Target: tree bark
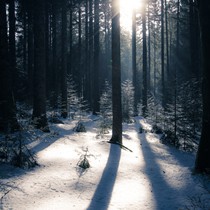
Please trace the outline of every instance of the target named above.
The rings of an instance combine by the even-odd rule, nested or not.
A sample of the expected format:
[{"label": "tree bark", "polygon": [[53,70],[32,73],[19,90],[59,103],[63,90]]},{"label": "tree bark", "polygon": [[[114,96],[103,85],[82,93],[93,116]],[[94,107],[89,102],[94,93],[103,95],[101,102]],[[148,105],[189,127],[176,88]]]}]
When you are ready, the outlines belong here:
[{"label": "tree bark", "polygon": [[165,60],[164,58],[165,52],[164,35],[164,0],[161,0],[161,78],[162,94],[162,105],[164,109],[165,106]]},{"label": "tree bark", "polygon": [[46,132],[50,132],[49,131],[46,115],[46,66],[45,61],[46,63],[45,54],[45,24],[42,23],[45,19],[44,8],[45,10],[45,1],[43,0],[34,0],[33,4],[34,10],[34,64],[34,82],[33,109],[33,114],[32,118],[35,126],[38,129],[40,129]]},{"label": "tree bark", "polygon": [[137,76],[136,59],[136,11],[137,10],[133,9],[132,14],[132,65],[133,79],[134,95],[134,116],[137,116],[138,115],[138,111],[137,107],[138,103],[138,96],[137,91],[138,93],[137,86]]},{"label": "tree bark", "polygon": [[95,0],[94,5],[94,72],[93,95],[93,114],[97,114],[99,111],[100,107],[99,102],[100,98],[99,77],[99,55],[100,51],[99,40],[99,35],[100,31],[99,24],[99,0]]},{"label": "tree bark", "polygon": [[67,116],[67,43],[67,12],[66,7],[67,9],[67,4],[66,0],[63,0],[62,5],[62,39],[61,44],[62,42],[61,51],[62,62],[61,77],[61,116],[64,118],[68,117]]},{"label": "tree bark", "polygon": [[9,133],[16,130],[20,128],[16,117],[16,110],[12,89],[12,72],[9,64],[10,60],[9,59],[9,49],[7,33],[6,9],[6,2],[5,0],[1,0],[0,3],[0,68],[0,120],[0,132],[2,132]]},{"label": "tree bark", "polygon": [[15,5],[14,0],[10,0],[9,3],[9,53],[10,63],[10,67],[12,74],[12,88],[16,99],[17,91],[17,81],[18,75],[16,67],[16,54],[15,37],[15,30],[16,32],[15,23]]},{"label": "tree bark", "polygon": [[203,85],[202,89],[203,105],[202,129],[201,137],[195,163],[195,171],[199,173],[206,172],[210,173],[210,140],[209,136],[210,126],[210,96],[209,98],[210,90],[210,61],[209,57],[210,53],[210,20],[209,22],[210,16],[210,2],[207,0],[200,0],[198,1],[199,11],[199,15],[200,29],[201,35],[202,55],[203,61],[202,65],[203,73],[203,80],[202,85]]},{"label": "tree bark", "polygon": [[199,68],[200,70],[200,61],[199,63],[200,58],[200,54],[199,39],[199,30],[198,19],[198,15],[196,1],[190,0],[189,5],[189,13],[190,31],[190,45],[191,69],[191,77],[199,78],[200,73]]},{"label": "tree bark", "polygon": [[89,0],[89,70],[88,74],[89,86],[89,99],[91,106],[92,108],[93,106],[93,80],[91,79],[93,76],[93,50],[94,46],[93,31],[93,0]]},{"label": "tree bark", "polygon": [[112,0],[112,96],[113,116],[112,133],[111,142],[117,142],[122,143],[122,113],[121,94],[121,67],[120,62],[121,64],[120,53],[120,15],[119,0]]},{"label": "tree bark", "polygon": [[146,32],[146,2],[143,6],[142,20],[142,24],[143,40],[143,80],[142,97],[142,112],[144,117],[146,117],[147,113],[147,83],[148,85],[147,76],[147,42],[146,37],[147,39]]}]

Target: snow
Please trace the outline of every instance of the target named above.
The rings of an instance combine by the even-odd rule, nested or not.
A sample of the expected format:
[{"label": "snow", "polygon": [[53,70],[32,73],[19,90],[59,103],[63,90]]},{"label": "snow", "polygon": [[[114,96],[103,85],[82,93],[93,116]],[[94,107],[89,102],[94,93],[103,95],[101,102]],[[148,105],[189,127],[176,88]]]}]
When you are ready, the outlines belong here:
[{"label": "snow", "polygon": [[[210,196],[203,187],[202,177],[197,175],[192,175],[192,170],[195,158],[194,154],[180,151],[174,148],[160,143],[158,135],[147,132],[147,133],[138,134],[139,123],[146,131],[151,126],[144,120],[138,117],[136,123],[123,125],[123,144],[134,152],[132,152],[122,149],[117,145],[107,143],[111,134],[107,134],[104,138],[96,138],[97,134],[96,125],[98,121],[89,116],[85,123],[87,133],[78,133],[71,131],[75,125],[75,121],[66,120],[64,124],[54,125],[50,125],[51,133],[42,135],[30,142],[29,147],[36,153],[37,161],[41,165],[29,170],[17,168],[4,164],[0,165],[1,190],[0,195],[0,210],[59,210],[81,210],[85,209],[92,210],[103,210],[107,209],[112,210],[120,209],[129,210],[176,209],[194,209],[192,203],[195,199],[205,195],[205,207],[209,206]],[[78,162],[88,148],[87,158],[91,167],[85,170],[78,167]]]}]

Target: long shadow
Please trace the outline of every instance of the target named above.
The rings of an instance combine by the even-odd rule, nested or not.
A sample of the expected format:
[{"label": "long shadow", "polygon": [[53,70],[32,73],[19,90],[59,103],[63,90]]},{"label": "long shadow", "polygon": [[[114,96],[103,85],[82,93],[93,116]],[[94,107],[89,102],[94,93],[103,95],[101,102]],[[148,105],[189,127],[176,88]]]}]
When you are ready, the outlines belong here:
[{"label": "long shadow", "polygon": [[87,210],[107,210],[109,206],[110,201],[112,196],[112,193],[117,175],[118,168],[120,160],[121,154],[121,150],[119,146],[111,144],[110,149],[109,157],[106,165],[99,183],[95,192],[93,196],[90,204]]},{"label": "long shadow", "polygon": [[[72,130],[74,129],[72,129],[66,130],[60,127],[58,128],[56,128],[58,124],[52,124],[51,127],[52,127],[51,132],[49,135],[48,140],[45,139],[47,138],[43,138],[44,141],[40,141],[37,145],[32,148],[32,151],[35,153],[37,153],[45,149],[55,142],[61,138],[68,136],[70,136],[74,134],[76,132]],[[50,136],[54,130],[56,133],[56,130],[60,132],[59,133],[56,137],[56,135],[52,137],[50,137]],[[91,128],[92,128],[90,124],[89,126]],[[85,126],[86,128],[86,125]]]},{"label": "long shadow", "polygon": [[[173,157],[173,159],[177,161],[179,165],[181,165],[185,167],[192,168],[193,168],[194,164],[194,159],[195,159],[194,155],[190,154],[191,153],[184,152],[180,150],[179,150],[173,146],[171,145],[167,145],[165,149],[167,150],[169,154]],[[142,126],[140,122],[136,122],[135,124],[135,128],[138,133],[139,129],[139,126],[143,127]],[[187,158],[190,161],[186,161]]]},{"label": "long shadow", "polygon": [[151,191],[155,200],[155,209],[160,210],[164,209],[177,210],[184,204],[180,202],[181,193],[184,198],[184,192],[186,192],[186,186],[180,186],[180,190],[170,185],[170,183],[163,177],[166,176],[167,170],[167,169],[162,170],[157,162],[157,157],[152,150],[149,143],[148,143],[145,135],[144,133],[140,135],[140,139],[139,139],[142,146],[142,152],[144,157],[145,165],[145,172],[150,182],[151,186]]},{"label": "long shadow", "polygon": [[56,128],[55,130],[56,125],[53,125],[54,128],[52,130],[51,128],[51,133],[49,133],[49,136],[44,137],[44,135],[47,135],[43,133],[43,138],[42,135],[39,136],[44,139],[43,140],[41,139],[39,143],[33,147],[32,146],[32,151],[35,153],[37,153],[45,149],[61,138],[66,137],[64,136],[69,136],[74,133],[72,130],[66,130],[61,128],[57,129],[58,131],[60,132],[56,135],[53,134],[53,131],[56,130]]},{"label": "long shadow", "polygon": [[[53,124],[52,126],[55,127],[50,131],[52,132],[48,134],[49,136],[45,136],[48,135],[44,133],[43,134],[40,130],[39,135],[34,136],[27,133],[25,133],[21,134],[21,138],[26,139],[30,139],[30,141],[26,141],[25,144],[27,147],[30,143],[34,143],[36,141],[33,136],[37,137],[41,138],[40,139],[38,143],[34,146],[30,147],[30,150],[34,153],[32,154],[36,154],[39,152],[45,149],[54,143],[58,140],[63,137],[68,136],[74,133],[72,130],[66,130],[61,128],[57,129],[55,129],[56,125]],[[1,163],[0,161],[0,180],[3,179],[5,179],[17,176],[21,176],[32,170],[36,170],[37,168],[38,167],[26,169],[20,168],[4,163]],[[55,136],[53,136],[51,135],[53,131],[58,130],[59,130],[59,134]]]}]

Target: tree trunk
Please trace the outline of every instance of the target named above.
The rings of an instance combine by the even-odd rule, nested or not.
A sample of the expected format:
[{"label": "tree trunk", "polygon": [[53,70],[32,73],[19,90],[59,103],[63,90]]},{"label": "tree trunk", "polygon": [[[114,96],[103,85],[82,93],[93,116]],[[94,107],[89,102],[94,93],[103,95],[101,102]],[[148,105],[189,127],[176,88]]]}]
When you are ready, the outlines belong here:
[{"label": "tree trunk", "polygon": [[34,64],[34,39],[33,22],[33,0],[30,0],[28,8],[28,41],[27,39],[28,45],[28,98],[31,103],[32,103],[33,95],[33,82]]},{"label": "tree trunk", "polygon": [[12,88],[16,99],[17,91],[17,81],[18,75],[16,67],[16,54],[15,37],[15,5],[14,0],[10,0],[9,3],[9,51],[10,63],[10,67],[12,74]]},{"label": "tree trunk", "polygon": [[200,29],[201,35],[202,55],[203,61],[202,65],[203,73],[203,85],[202,89],[203,99],[203,108],[202,129],[201,137],[200,141],[195,164],[195,171],[199,173],[206,172],[210,173],[210,140],[209,136],[210,126],[210,96],[209,98],[210,90],[210,61],[209,57],[210,53],[210,20],[209,22],[210,16],[210,2],[207,0],[200,0],[199,2],[198,0],[199,11],[199,15]]},{"label": "tree trunk", "polygon": [[73,45],[73,28],[72,24],[73,18],[73,5],[72,1],[74,0],[70,0],[70,9],[69,14],[70,12],[69,17],[69,66],[68,73],[71,75],[73,75],[72,66],[72,61]]},{"label": "tree trunk", "polygon": [[165,46],[164,41],[164,0],[161,0],[161,78],[162,94],[162,105],[164,109],[165,107],[165,62],[164,55],[165,49],[164,51]]},{"label": "tree trunk", "polygon": [[147,81],[148,80],[147,84],[148,88],[146,89],[148,89],[148,93],[150,93],[151,89],[151,28],[150,13],[150,6],[148,3],[147,9],[148,7],[147,22],[148,20],[147,26],[148,24],[148,45],[147,43],[148,47],[148,64],[147,73],[148,77]]},{"label": "tree trunk", "polygon": [[7,32],[6,11],[6,2],[5,0],[1,0],[0,3],[0,68],[0,120],[0,132],[4,132],[7,133],[19,129],[19,126],[16,117],[16,110],[12,89],[12,73],[9,64],[9,50]]},{"label": "tree trunk", "polygon": [[133,9],[132,14],[132,65],[133,79],[134,95],[134,116],[137,116],[138,115],[138,111],[137,107],[138,103],[137,84],[137,76],[136,59],[136,11],[137,10]]},{"label": "tree trunk", "polygon": [[49,19],[50,14],[49,9],[50,6],[48,1],[50,0],[45,0],[45,56],[46,62],[45,60],[46,66],[46,93],[47,97],[49,97],[50,87],[50,81],[51,69],[49,64],[50,44],[50,23]]},{"label": "tree trunk", "polygon": [[179,67],[179,50],[180,34],[180,4],[180,0],[178,0],[177,3],[177,19],[176,17],[177,24],[177,28],[176,33],[177,31],[176,38],[176,55],[175,64],[174,81],[174,137],[173,142],[176,147],[177,143],[177,70]]},{"label": "tree trunk", "polygon": [[147,82],[148,84],[147,77],[147,49],[146,32],[146,6],[145,3],[143,7],[142,20],[142,24],[143,40],[143,80],[142,97],[142,112],[144,117],[146,117],[147,113]]},{"label": "tree trunk", "polygon": [[93,114],[97,114],[98,113],[100,108],[99,103],[100,98],[99,77],[99,51],[100,53],[99,46],[99,32],[100,34],[99,27],[99,0],[95,0],[94,5],[94,75],[93,92]]},{"label": "tree trunk", "polygon": [[53,2],[52,5],[52,80],[51,84],[52,92],[51,105],[54,110],[57,109],[58,105],[57,103],[58,97],[58,64],[57,41],[57,22],[58,10],[57,8],[58,6],[56,2]]},{"label": "tree trunk", "polygon": [[167,78],[167,82],[170,78],[169,73],[169,42],[168,27],[168,8],[167,1],[165,0],[165,18],[166,34],[166,66]]},{"label": "tree trunk", "polygon": [[93,34],[93,1],[91,0],[89,0],[89,70],[88,75],[89,85],[88,89],[89,87],[89,99],[91,106],[92,108],[93,106],[93,82],[92,78],[93,76],[93,49],[94,45]]},{"label": "tree trunk", "polygon": [[88,19],[89,17],[88,12],[89,4],[88,6],[88,1],[86,1],[85,4],[85,58],[84,75],[84,99],[89,102],[89,94],[88,85],[90,80],[88,80],[89,66],[89,58],[88,54],[89,50],[89,46],[88,42],[89,44],[88,28]]},{"label": "tree trunk", "polygon": [[62,42],[61,51],[62,64],[61,75],[61,116],[64,118],[68,117],[67,116],[67,43],[67,9],[66,11],[67,5],[66,0],[63,0],[62,5],[62,37],[61,44]]},{"label": "tree trunk", "polygon": [[194,77],[198,78],[200,74],[200,70],[199,72],[200,66],[200,62],[199,64],[200,56],[199,39],[199,32],[198,19],[198,15],[196,6],[197,6],[195,1],[191,0],[190,0],[189,5],[190,8],[189,8],[190,32],[190,42],[191,66],[191,76]]},{"label": "tree trunk", "polygon": [[120,15],[119,0],[112,0],[112,97],[113,115],[112,134],[111,141],[116,143],[117,142],[122,143],[122,113],[121,94],[121,67],[120,62],[121,64],[120,53]]},{"label": "tree trunk", "polygon": [[42,23],[45,19],[44,8],[45,10],[45,1],[43,0],[34,0],[33,4],[34,10],[34,64],[34,80],[33,111],[33,117],[32,117],[35,127],[44,131],[45,132],[49,132],[46,115],[46,69],[45,60],[46,62],[45,55],[45,24]]},{"label": "tree trunk", "polygon": [[82,70],[81,66],[82,67],[81,63],[82,59],[81,60],[82,42],[82,27],[81,23],[82,25],[81,14],[81,4],[79,1],[78,10],[78,65],[77,63],[78,67],[77,77],[78,85],[78,92],[80,97],[81,97],[83,93],[82,92]]}]

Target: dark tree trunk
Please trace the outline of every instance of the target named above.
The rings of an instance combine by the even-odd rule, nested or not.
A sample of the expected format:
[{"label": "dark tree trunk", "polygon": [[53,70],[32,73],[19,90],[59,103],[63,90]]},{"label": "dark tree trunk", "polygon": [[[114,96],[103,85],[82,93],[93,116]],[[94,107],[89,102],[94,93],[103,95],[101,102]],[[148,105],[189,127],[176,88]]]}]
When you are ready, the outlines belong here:
[{"label": "dark tree trunk", "polygon": [[16,111],[13,94],[12,89],[12,72],[9,63],[10,62],[9,57],[9,50],[7,32],[6,11],[6,2],[5,0],[1,0],[0,3],[0,68],[0,120],[0,132],[10,132],[20,128],[19,127],[16,117]]},{"label": "dark tree trunk", "polygon": [[26,74],[27,70],[27,0],[22,0],[22,2],[23,6],[22,4],[23,10],[22,14],[23,28],[23,69]]},{"label": "dark tree trunk", "polygon": [[34,64],[34,39],[33,22],[33,0],[31,0],[29,1],[28,14],[28,41],[27,39],[28,45],[28,98],[30,102],[32,102],[33,96],[33,82]]},{"label": "dark tree trunk", "polygon": [[72,24],[73,18],[73,7],[72,0],[70,0],[70,4],[69,17],[69,56],[68,60],[69,58],[69,63],[68,74],[73,75],[72,68],[72,57],[73,49],[72,51],[73,45],[73,28]]},{"label": "dark tree trunk", "polygon": [[89,80],[88,80],[89,64],[89,58],[88,54],[89,50],[89,46],[88,42],[89,44],[88,28],[88,17],[89,19],[88,10],[89,7],[88,2],[87,0],[85,3],[85,58],[84,75],[84,98],[87,102],[89,99],[89,93],[88,86]]},{"label": "dark tree trunk", "polygon": [[61,53],[62,61],[61,78],[61,116],[64,118],[68,117],[67,116],[67,43],[67,9],[66,11],[67,5],[66,0],[63,0],[62,7],[62,41],[61,39],[62,46]]},{"label": "dark tree trunk", "polygon": [[189,5],[190,8],[189,8],[190,32],[190,44],[191,62],[191,73],[192,77],[194,77],[198,78],[200,74],[200,70],[199,72],[200,66],[200,61],[199,63],[200,57],[199,39],[199,30],[198,19],[198,15],[196,1],[190,0]]},{"label": "dark tree trunk", "polygon": [[81,55],[82,51],[81,47],[82,49],[82,27],[81,23],[82,25],[81,14],[81,3],[79,3],[78,8],[78,65],[77,63],[78,67],[77,77],[78,83],[78,90],[80,98],[82,95],[82,68],[81,68],[82,66],[81,61],[82,63]]},{"label": "dark tree trunk", "polygon": [[45,61],[46,63],[45,52],[45,23],[44,25],[45,16],[44,12],[45,6],[45,1],[43,0],[34,0],[33,4],[34,10],[34,64],[34,85],[33,106],[33,120],[35,127],[42,130],[46,132],[49,132],[46,115],[46,68]]},{"label": "dark tree trunk", "polygon": [[15,23],[15,7],[14,0],[10,0],[9,3],[9,51],[10,63],[10,67],[12,74],[12,88],[16,99],[17,91],[17,81],[18,75],[16,67],[16,55],[15,38],[15,30],[16,32]]},{"label": "dark tree trunk", "polygon": [[45,0],[45,56],[46,62],[45,60],[46,66],[46,93],[47,97],[49,96],[50,88],[50,78],[51,72],[49,63],[50,49],[50,23],[49,19],[50,19],[49,17],[50,13],[49,6],[50,8],[49,0]]},{"label": "dark tree trunk", "polygon": [[117,142],[122,143],[122,114],[121,93],[121,73],[120,44],[120,15],[119,0],[113,0],[112,3],[112,97],[113,115],[112,134],[111,141],[116,143]]},{"label": "dark tree trunk", "polygon": [[157,41],[156,38],[156,33],[154,30],[154,34],[153,43],[154,41],[153,48],[153,69],[154,73],[153,78],[154,82],[154,86],[153,89],[154,87],[153,93],[155,98],[156,96],[156,84],[157,82],[156,83],[157,78],[156,80],[157,76],[157,72],[156,57],[157,57],[156,54],[157,56],[156,49],[156,44],[157,46],[156,41]]},{"label": "dark tree trunk", "polygon": [[164,0],[161,0],[161,78],[162,94],[162,106],[165,107],[165,61],[164,57],[165,53],[163,52],[165,52],[164,48],[165,50],[164,37]]},{"label": "dark tree trunk", "polygon": [[168,26],[168,6],[166,0],[165,1],[165,24],[166,28],[165,26],[166,30],[166,68],[167,76],[167,80],[169,80],[169,65],[170,67],[169,62],[169,41]]},{"label": "dark tree trunk", "polygon": [[93,83],[91,78],[93,77],[93,49],[94,45],[93,34],[93,1],[91,0],[89,0],[89,70],[88,74],[89,86],[89,100],[92,108],[93,106]]},{"label": "dark tree trunk", "polygon": [[148,87],[147,90],[148,88],[148,93],[150,93],[151,89],[151,27],[150,14],[150,10],[149,6],[150,6],[148,3],[148,12],[147,16],[148,24],[147,22],[148,28],[148,70],[147,68],[148,72],[147,70],[148,80],[147,78],[148,82],[148,86],[147,84]]},{"label": "dark tree trunk", "polygon": [[209,98],[210,92],[210,61],[209,57],[210,53],[210,20],[209,22],[210,16],[210,2],[207,0],[200,0],[198,1],[199,11],[199,15],[200,29],[201,35],[202,55],[203,61],[202,65],[203,73],[203,85],[202,89],[203,99],[203,108],[202,129],[201,137],[200,141],[195,164],[195,171],[200,173],[205,172],[210,172],[210,139],[209,135],[210,127],[210,96]]},{"label": "dark tree trunk", "polygon": [[99,46],[99,0],[95,0],[94,5],[94,75],[93,92],[93,114],[97,114],[99,111],[100,90],[99,85],[99,51],[100,53]]},{"label": "dark tree trunk", "polygon": [[177,71],[179,67],[179,51],[180,33],[180,0],[178,0],[177,3],[177,15],[176,19],[177,23],[177,28],[176,33],[177,31],[176,38],[176,57],[175,62],[174,79],[174,137],[173,142],[176,147],[177,141]]},{"label": "dark tree trunk", "polygon": [[142,97],[142,107],[143,105],[142,110],[143,116],[146,117],[147,109],[147,82],[148,84],[147,77],[147,49],[146,32],[146,5],[144,5],[142,17],[142,23],[143,39],[143,80]]},{"label": "dark tree trunk", "polygon": [[56,2],[53,2],[52,5],[52,81],[51,85],[52,93],[51,101],[51,105],[55,111],[55,108],[56,110],[58,106],[57,102],[58,96],[58,63],[57,65],[58,61],[57,54],[58,56],[57,49],[57,16],[58,10],[57,8],[58,6]]},{"label": "dark tree trunk", "polygon": [[105,75],[104,79],[108,81],[111,81],[111,34],[110,25],[110,21],[111,17],[110,19],[111,14],[109,13],[111,13],[109,5],[109,0],[106,0],[105,3],[105,12],[104,10],[105,16],[105,53],[106,65],[105,67],[106,71],[104,77]]},{"label": "dark tree trunk", "polygon": [[137,107],[138,103],[138,96],[137,91],[138,93],[137,86],[137,76],[136,59],[136,10],[134,9],[132,13],[132,65],[133,79],[134,95],[134,116],[137,116],[138,115],[138,111]]}]

